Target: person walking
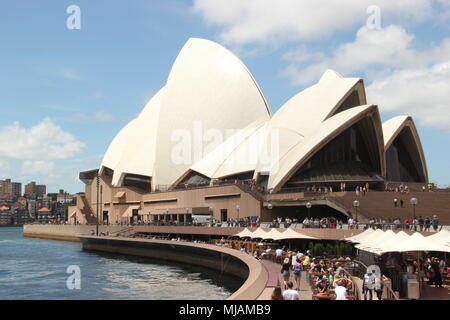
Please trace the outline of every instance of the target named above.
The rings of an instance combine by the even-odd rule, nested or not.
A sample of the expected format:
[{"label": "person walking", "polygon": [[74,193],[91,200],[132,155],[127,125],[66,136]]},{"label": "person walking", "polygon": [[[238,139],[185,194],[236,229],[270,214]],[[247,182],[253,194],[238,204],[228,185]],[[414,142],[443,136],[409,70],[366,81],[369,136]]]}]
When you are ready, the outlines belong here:
[{"label": "person walking", "polygon": [[433,271],[433,276],[434,274],[433,281],[434,283],[436,288],[443,288],[442,283],[443,285],[442,277],[439,266],[439,259],[437,258],[433,258],[431,265],[431,267]]},{"label": "person walking", "polygon": [[437,215],[434,215],[432,221],[432,225],[435,232],[437,231],[439,223],[439,219]]},{"label": "person walking", "polygon": [[375,280],[375,278],[370,269],[368,269],[366,273],[363,277],[363,286],[362,291],[364,298],[364,300],[367,300],[367,293],[369,293],[369,300],[372,300],[373,298],[373,288]]},{"label": "person walking", "polygon": [[287,284],[287,291],[286,289],[283,293],[283,296],[284,300],[299,300],[299,293],[295,290],[293,290],[293,286],[294,286],[293,282],[289,281]]},{"label": "person walking", "polygon": [[374,289],[376,293],[377,297],[378,300],[382,300],[383,289],[384,287],[383,281],[381,277],[381,275],[379,275],[375,277],[374,282]]},{"label": "person walking", "polygon": [[282,265],[281,270],[284,282],[284,288],[286,291],[287,285],[290,279],[290,275],[291,265],[289,258],[285,258]]},{"label": "person walking", "polygon": [[297,260],[294,266],[293,265],[293,270],[294,278],[296,285],[296,290],[300,290],[301,277],[302,267],[301,261]]}]

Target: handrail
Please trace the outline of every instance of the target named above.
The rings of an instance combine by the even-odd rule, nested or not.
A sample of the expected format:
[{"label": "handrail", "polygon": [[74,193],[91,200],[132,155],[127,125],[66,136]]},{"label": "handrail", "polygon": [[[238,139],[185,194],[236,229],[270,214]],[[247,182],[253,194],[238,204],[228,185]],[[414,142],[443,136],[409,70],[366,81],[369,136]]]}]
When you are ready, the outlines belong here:
[{"label": "handrail", "polygon": [[[384,275],[382,275],[383,287],[387,289],[387,298],[390,300],[399,300],[399,298],[392,289],[392,287],[391,286],[387,286],[386,283],[388,280],[392,283],[391,279]],[[367,269],[367,267],[363,262],[355,260],[354,262],[358,264],[364,268],[366,271]]]},{"label": "handrail", "polygon": [[127,232],[128,231],[134,230],[134,226],[129,226],[131,227],[124,228],[117,231],[112,232],[108,235],[112,236],[111,235],[119,236],[123,233]]}]

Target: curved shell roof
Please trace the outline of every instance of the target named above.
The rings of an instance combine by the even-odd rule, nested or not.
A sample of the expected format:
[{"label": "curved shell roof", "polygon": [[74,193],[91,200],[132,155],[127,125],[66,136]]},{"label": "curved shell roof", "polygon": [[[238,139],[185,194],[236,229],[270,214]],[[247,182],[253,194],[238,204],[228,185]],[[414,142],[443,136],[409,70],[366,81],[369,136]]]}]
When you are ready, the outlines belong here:
[{"label": "curved shell roof", "polygon": [[[376,127],[378,126],[378,144],[378,148],[380,155],[380,159],[383,159],[384,152],[382,142],[382,138],[381,123],[379,117],[377,105],[366,105],[352,108],[339,113],[322,123],[313,134],[309,135],[302,143],[298,143],[285,154],[271,169],[270,173],[268,188],[279,189],[288,179],[299,168],[312,156],[335,137],[360,120],[365,117],[371,117]],[[384,173],[384,163],[379,165]]]},{"label": "curved shell roof", "polygon": [[394,141],[402,131],[406,128],[410,129],[412,135],[415,143],[415,147],[419,155],[421,161],[420,166],[422,169],[422,174],[427,182],[428,180],[428,173],[427,168],[426,161],[420,138],[413,120],[412,117],[405,115],[401,115],[388,120],[383,123],[384,147],[385,151],[387,151]]},{"label": "curved shell roof", "polygon": [[102,166],[114,170],[113,185],[120,186],[126,173],[152,177],[152,190],[158,185],[173,186],[193,171],[197,172],[209,178],[222,178],[246,172],[269,175],[267,188],[277,190],[304,164],[325,145],[355,123],[365,118],[370,118],[375,133],[377,156],[381,175],[385,175],[385,150],[405,126],[411,128],[421,156],[424,162],[423,153],[415,126],[410,117],[404,116],[393,118],[382,125],[377,106],[367,104],[363,80],[356,78],[347,78],[332,70],[326,70],[318,82],[289,99],[273,116],[258,85],[244,64],[233,54],[223,47],[211,41],[193,38],[187,41],[175,61],[165,86],[150,100],[138,117],[125,126],[117,135],[109,147],[102,162]]},{"label": "curved shell roof", "polygon": [[[310,148],[317,147],[317,137],[333,124],[335,130],[344,125],[348,117],[362,110],[357,108],[336,112],[349,95],[354,91],[358,92],[359,99],[356,105],[364,105],[366,101],[363,82],[357,78],[345,78],[332,70],[327,70],[318,83],[304,90],[289,100],[268,120],[264,123],[258,122],[251,125],[235,136],[230,138],[207,156],[193,165],[190,169],[211,178],[221,178],[231,175],[255,170],[255,175],[259,172],[270,173],[268,188],[280,187],[279,183],[291,169],[288,165],[292,162],[297,163],[303,159],[298,157],[302,145],[314,145]],[[378,116],[376,120],[379,124],[378,128],[381,135],[381,124]],[[379,147],[383,149],[381,140]],[[304,149],[306,157],[308,150]],[[381,160],[384,154],[379,154]],[[384,164],[380,166],[384,168]],[[287,168],[283,168],[286,164]]]},{"label": "curved shell roof", "polygon": [[[139,174],[152,177],[152,188],[157,184],[170,185],[189,168],[192,163],[207,154],[213,147],[197,150],[196,139],[202,144],[205,134],[225,136],[227,130],[239,130],[257,121],[264,121],[270,119],[270,112],[266,101],[255,80],[243,63],[234,54],[211,40],[189,39],[179,54],[173,66],[164,89],[152,98],[138,118],[133,120],[119,132],[111,144],[101,165],[114,170],[113,185],[120,185],[125,173]],[[180,150],[184,152],[180,155],[175,153]]]}]

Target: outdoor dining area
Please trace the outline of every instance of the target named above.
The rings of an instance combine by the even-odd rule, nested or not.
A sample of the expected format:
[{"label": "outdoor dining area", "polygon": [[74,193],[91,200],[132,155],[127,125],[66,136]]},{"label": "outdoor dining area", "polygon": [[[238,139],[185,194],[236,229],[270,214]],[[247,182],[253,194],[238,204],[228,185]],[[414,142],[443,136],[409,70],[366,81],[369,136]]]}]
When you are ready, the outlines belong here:
[{"label": "outdoor dining area", "polygon": [[[353,243],[358,252],[358,259],[369,265],[378,265],[382,273],[388,276],[392,281],[392,287],[401,297],[411,299],[420,299],[426,284],[431,284],[435,283],[437,287],[442,287],[442,284],[450,284],[450,276],[448,272],[448,264],[447,253],[450,252],[450,230],[444,229],[430,236],[425,236],[418,232],[408,232],[403,231],[395,232],[391,230],[383,231],[379,229],[368,229],[362,233],[345,239],[347,241]],[[427,266],[434,263],[439,264],[442,270],[434,273],[436,274],[431,277],[432,272],[427,272]]]},{"label": "outdoor dining area", "polygon": [[244,230],[236,234],[226,241],[230,247],[240,250],[244,250],[248,253],[254,253],[259,258],[265,258],[275,260],[274,250],[267,250],[268,248],[273,249],[271,248],[279,247],[281,242],[286,242],[289,247],[292,241],[297,240],[318,240],[317,238],[306,235],[291,228],[289,228],[282,232],[275,228],[266,231],[262,228],[257,228],[254,232],[247,228],[246,227]]}]

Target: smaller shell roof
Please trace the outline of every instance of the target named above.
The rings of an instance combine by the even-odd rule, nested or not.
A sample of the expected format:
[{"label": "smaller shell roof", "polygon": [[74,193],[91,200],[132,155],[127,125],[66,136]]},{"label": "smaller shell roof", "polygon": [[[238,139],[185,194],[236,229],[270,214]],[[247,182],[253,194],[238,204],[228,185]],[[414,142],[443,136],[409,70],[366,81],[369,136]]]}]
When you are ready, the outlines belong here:
[{"label": "smaller shell roof", "polygon": [[409,116],[405,115],[401,115],[395,117],[388,120],[383,123],[383,130],[384,144],[386,148],[395,138],[399,132],[402,128],[402,126],[409,120],[413,121],[411,120],[413,119]]}]

